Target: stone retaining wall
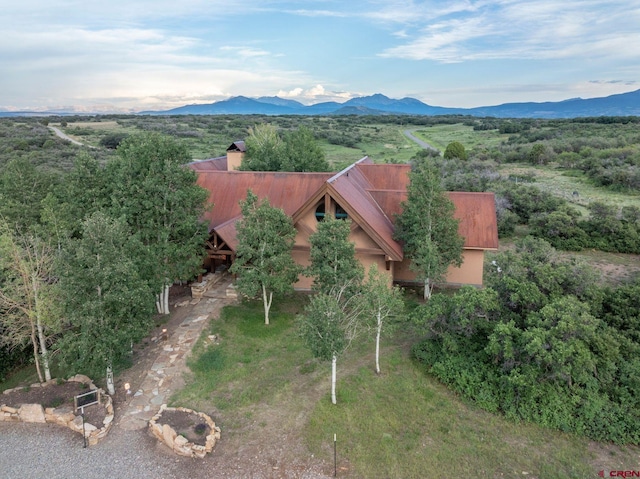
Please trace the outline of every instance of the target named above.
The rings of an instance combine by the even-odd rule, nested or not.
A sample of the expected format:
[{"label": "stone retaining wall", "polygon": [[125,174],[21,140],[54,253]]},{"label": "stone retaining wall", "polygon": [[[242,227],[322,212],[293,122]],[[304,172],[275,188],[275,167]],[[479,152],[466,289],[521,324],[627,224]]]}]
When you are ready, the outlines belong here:
[{"label": "stone retaining wall", "polygon": [[192,297],[194,299],[200,299],[207,295],[208,291],[215,285],[227,277],[228,273],[226,270],[221,270],[214,273],[209,273],[204,276],[201,282],[195,282],[190,285]]},{"label": "stone retaining wall", "polygon": [[[55,408],[44,408],[39,404],[22,404],[18,409],[5,405],[0,395],[0,421],[38,423],[49,423],[61,425],[81,434],[83,433],[82,415],[75,415],[73,406],[66,405]],[[85,436],[89,445],[94,445],[107,435],[113,423],[114,411],[111,397],[99,389],[103,401],[97,406],[106,408],[106,416],[101,427],[85,422],[84,426]],[[68,381],[89,384],[90,389],[97,389],[89,377],[82,375],[77,375],[68,379]],[[46,387],[52,384],[57,384],[59,380],[53,379],[42,384],[37,383],[29,387]],[[3,391],[7,394],[21,388],[16,388]]]},{"label": "stone retaining wall", "polygon": [[[163,404],[158,412],[149,422],[149,427],[150,431],[158,440],[166,445],[177,454],[189,457],[205,458],[206,453],[211,452],[216,443],[220,438],[220,430],[209,416],[203,413],[194,411],[190,409],[181,407],[173,408]],[[181,411],[189,414],[193,413],[201,417],[206,422],[210,429],[210,434],[206,437],[206,441],[204,446],[189,442],[184,436],[180,435],[168,424],[162,424],[162,414],[164,410],[169,411]]]}]

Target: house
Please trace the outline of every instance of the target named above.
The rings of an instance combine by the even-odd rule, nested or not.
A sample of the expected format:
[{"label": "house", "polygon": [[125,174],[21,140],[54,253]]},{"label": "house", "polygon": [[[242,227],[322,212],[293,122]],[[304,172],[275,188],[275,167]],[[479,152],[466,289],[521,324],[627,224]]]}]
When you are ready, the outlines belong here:
[{"label": "house", "polygon": [[[267,198],[272,206],[282,208],[292,219],[297,232],[293,252],[294,260],[303,267],[309,265],[310,237],[317,229],[317,224],[328,214],[352,220],[350,239],[355,244],[356,258],[367,268],[376,263],[379,271],[387,272],[390,283],[409,283],[415,281],[415,275],[410,269],[410,260],[404,256],[402,245],[393,239],[395,215],[401,212],[401,202],[406,199],[410,165],[376,164],[366,156],[338,173],[253,172],[237,171],[244,153],[244,142],[234,142],[227,151],[227,156],[191,163],[190,167],[198,173],[197,183],[210,192],[209,201],[215,205],[205,216],[210,232],[205,266],[213,271],[218,264],[231,264],[238,245],[235,224],[241,217],[239,202],[245,198],[249,189],[260,198]],[[459,233],[465,238],[462,266],[449,268],[446,283],[458,285],[482,285],[484,252],[499,248],[494,193],[449,192],[449,196],[455,206],[455,217],[460,219]],[[301,276],[294,286],[301,291],[311,289],[312,278]]]}]

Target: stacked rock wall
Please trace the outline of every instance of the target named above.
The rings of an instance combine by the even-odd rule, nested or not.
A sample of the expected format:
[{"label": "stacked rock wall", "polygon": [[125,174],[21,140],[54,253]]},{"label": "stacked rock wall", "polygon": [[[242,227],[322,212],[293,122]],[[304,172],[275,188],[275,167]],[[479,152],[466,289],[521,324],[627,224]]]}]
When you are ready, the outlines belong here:
[{"label": "stacked rock wall", "polygon": [[[83,433],[82,415],[76,415],[72,406],[65,405],[55,408],[44,408],[39,404],[23,404],[18,408],[11,407],[4,404],[0,395],[0,421],[38,423],[51,423],[66,427],[81,434]],[[98,426],[85,422],[84,427],[84,432],[88,445],[94,445],[107,435],[113,423],[114,411],[111,397],[107,395],[100,389],[100,393],[103,400],[97,407],[104,407],[107,412],[102,424]],[[89,384],[90,389],[97,389],[91,379],[83,375],[76,375],[67,381]],[[59,383],[56,378],[41,385],[36,383],[30,387],[45,387]],[[5,390],[3,394],[8,394],[16,389]]]},{"label": "stacked rock wall", "polygon": [[[220,438],[220,430],[209,416],[203,413],[194,411],[190,409],[181,407],[173,408],[163,404],[158,412],[149,422],[149,428],[151,433],[161,442],[165,444],[176,453],[183,456],[192,457],[203,458],[207,453],[211,452],[216,443]],[[162,413],[165,411],[180,411],[189,414],[195,414],[202,418],[206,423],[210,430],[210,434],[206,437],[206,441],[204,446],[190,442],[183,436],[178,434],[170,425],[162,423]]]}]

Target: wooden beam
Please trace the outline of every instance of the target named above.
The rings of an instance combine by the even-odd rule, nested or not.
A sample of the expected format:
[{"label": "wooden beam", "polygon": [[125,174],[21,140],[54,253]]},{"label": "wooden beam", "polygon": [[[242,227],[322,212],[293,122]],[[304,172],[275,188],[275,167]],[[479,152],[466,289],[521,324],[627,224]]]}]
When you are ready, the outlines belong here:
[{"label": "wooden beam", "polygon": [[382,249],[378,248],[360,248],[356,247],[355,250],[356,253],[368,254],[379,255],[384,255],[385,253]]}]

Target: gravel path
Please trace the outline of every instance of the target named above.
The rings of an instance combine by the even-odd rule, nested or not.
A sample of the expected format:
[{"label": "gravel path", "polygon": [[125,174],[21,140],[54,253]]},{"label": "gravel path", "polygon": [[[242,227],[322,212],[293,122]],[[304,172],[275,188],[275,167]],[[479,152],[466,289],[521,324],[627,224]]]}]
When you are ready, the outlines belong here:
[{"label": "gravel path", "polygon": [[404,130],[404,135],[408,138],[416,143],[421,147],[425,149],[437,151],[439,151],[439,150],[428,143],[413,135],[413,131],[416,131],[414,130]]},{"label": "gravel path", "polygon": [[81,146],[86,146],[90,148],[94,148],[96,147],[90,145],[86,145],[70,137],[57,128],[52,126],[48,126],[48,128],[54,132],[57,136],[76,145]]}]

